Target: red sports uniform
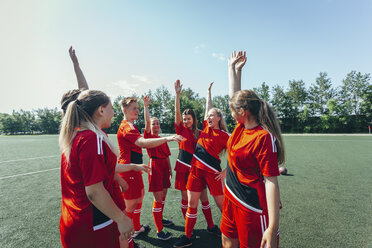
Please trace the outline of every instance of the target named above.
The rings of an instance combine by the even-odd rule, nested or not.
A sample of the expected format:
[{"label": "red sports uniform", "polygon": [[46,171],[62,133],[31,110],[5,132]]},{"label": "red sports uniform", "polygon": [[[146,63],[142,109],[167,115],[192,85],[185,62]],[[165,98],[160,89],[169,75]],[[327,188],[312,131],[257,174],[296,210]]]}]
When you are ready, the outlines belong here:
[{"label": "red sports uniform", "polygon": [[180,135],[184,137],[183,141],[179,142],[179,153],[174,170],[176,171],[175,185],[175,189],[181,190],[182,191],[186,191],[186,186],[189,173],[191,167],[191,163],[197,142],[197,140],[194,136],[194,132],[186,127],[180,122],[179,124],[175,123],[176,134]]},{"label": "red sports uniform", "polygon": [[[134,144],[138,138],[142,137],[137,127],[133,123],[123,120],[118,130],[117,135],[118,145],[119,143],[120,154],[119,163],[122,164],[131,164],[129,163],[141,164],[143,163],[142,154],[142,148]],[[119,173],[122,177],[128,184],[128,190],[123,193],[124,198],[128,200],[135,199],[141,197],[141,192],[144,187],[143,182],[142,176],[142,172],[134,171],[128,171],[130,172]]]},{"label": "red sports uniform", "polygon": [[[149,180],[149,192],[156,192],[161,191],[165,188],[169,188],[171,186],[170,179],[170,167],[169,156],[171,155],[167,142],[157,147],[148,149],[147,150],[148,154],[150,158],[149,165],[151,169],[148,176]],[[145,138],[160,138],[160,136],[152,135],[151,133],[145,132],[144,135]]]},{"label": "red sports uniform", "polygon": [[203,123],[203,130],[199,136],[199,137],[191,163],[192,165],[187,185],[188,191],[201,192],[207,184],[211,194],[212,195],[223,195],[223,180],[215,180],[216,172],[221,172],[219,153],[227,147],[227,141],[229,137],[228,133],[222,130],[210,128],[205,120]]},{"label": "red sports uniform", "polygon": [[267,177],[279,176],[279,172],[277,158],[277,149],[275,143],[275,137],[261,126],[258,126],[252,129],[245,129],[244,124],[238,124],[230,137],[228,144],[228,163],[225,190],[224,189],[225,196],[221,224],[221,230],[224,235],[233,239],[239,239],[240,247],[260,247],[262,236],[268,225],[268,221],[264,176]]},{"label": "red sports uniform", "polygon": [[99,136],[91,130],[87,130],[78,132],[72,143],[69,164],[63,154],[61,160],[61,180],[62,200],[60,224],[60,230],[62,246],[67,247],[119,247],[118,231],[116,223],[101,212],[91,203],[86,194],[85,187],[101,182],[109,193],[115,202],[120,206],[120,199],[117,193],[118,188],[116,182],[114,182],[114,176],[117,158],[112,152],[107,144],[103,141],[103,137]]}]

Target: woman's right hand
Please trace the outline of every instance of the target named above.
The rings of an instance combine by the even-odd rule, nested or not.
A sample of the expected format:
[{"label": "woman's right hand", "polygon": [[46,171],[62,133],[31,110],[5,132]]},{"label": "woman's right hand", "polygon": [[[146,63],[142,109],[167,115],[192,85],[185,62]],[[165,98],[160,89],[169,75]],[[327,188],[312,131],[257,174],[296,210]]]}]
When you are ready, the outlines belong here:
[{"label": "woman's right hand", "polygon": [[180,80],[178,80],[174,83],[175,89],[175,91],[177,94],[181,92],[182,88],[183,85],[180,83]]},{"label": "woman's right hand", "polygon": [[120,239],[124,241],[130,239],[133,233],[134,233],[134,229],[132,221],[128,216],[123,213],[123,217],[117,222],[118,229],[120,234]]},{"label": "woman's right hand", "polygon": [[134,168],[132,168],[136,171],[143,171],[147,173],[150,171],[150,167],[148,165],[144,164],[135,164]]},{"label": "woman's right hand", "polygon": [[72,47],[72,45],[69,49],[69,53],[70,57],[74,64],[78,64],[78,60],[76,55],[75,52],[75,51]]},{"label": "woman's right hand", "polygon": [[149,95],[147,95],[143,98],[144,106],[147,107],[150,105],[151,99]]},{"label": "woman's right hand", "polygon": [[180,135],[174,135],[166,137],[167,142],[174,141],[180,142],[184,140],[184,137]]},{"label": "woman's right hand", "polygon": [[239,51],[238,54],[239,59],[238,60],[236,63],[235,69],[239,71],[241,71],[247,60],[246,54],[245,50],[243,53],[243,51]]}]

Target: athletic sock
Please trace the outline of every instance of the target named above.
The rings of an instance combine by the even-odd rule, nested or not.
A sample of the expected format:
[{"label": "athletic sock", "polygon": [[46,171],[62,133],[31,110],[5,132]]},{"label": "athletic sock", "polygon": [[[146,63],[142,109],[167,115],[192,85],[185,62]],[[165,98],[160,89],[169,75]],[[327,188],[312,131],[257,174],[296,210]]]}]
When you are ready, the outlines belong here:
[{"label": "athletic sock", "polygon": [[197,208],[192,208],[188,207],[187,210],[185,221],[185,235],[189,238],[191,238],[191,235],[195,225],[197,218]]},{"label": "athletic sock", "polygon": [[162,220],[163,219],[163,215],[162,202],[158,202],[154,200],[153,205],[152,212],[155,224],[158,232],[162,231],[163,227]]},{"label": "athletic sock", "polygon": [[134,244],[133,239],[131,236],[128,240],[128,248],[134,248]]},{"label": "athletic sock", "polygon": [[213,218],[212,215],[210,206],[209,201],[204,201],[206,202],[202,202],[202,210],[206,220],[207,224],[209,228],[213,228],[214,226]]},{"label": "athletic sock", "polygon": [[136,208],[133,213],[133,224],[135,231],[138,231],[141,227],[140,218],[141,212],[142,202],[137,204]]},{"label": "athletic sock", "polygon": [[164,195],[161,203],[162,203],[162,210],[164,210],[165,201],[166,197]]},{"label": "athletic sock", "polygon": [[182,198],[181,208],[184,218],[186,218],[186,214],[188,206],[188,201],[183,199]]}]

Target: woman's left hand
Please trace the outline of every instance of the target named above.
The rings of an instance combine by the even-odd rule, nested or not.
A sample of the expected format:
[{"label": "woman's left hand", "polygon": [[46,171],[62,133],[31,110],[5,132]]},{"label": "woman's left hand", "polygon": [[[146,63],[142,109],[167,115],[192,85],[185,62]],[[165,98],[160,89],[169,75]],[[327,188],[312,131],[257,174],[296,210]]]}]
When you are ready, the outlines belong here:
[{"label": "woman's left hand", "polygon": [[267,228],[269,229],[266,229],[263,235],[260,248],[272,248],[277,247],[277,231],[275,231],[271,228]]},{"label": "woman's left hand", "polygon": [[226,177],[226,169],[220,172],[218,172],[214,173],[218,176],[215,177],[215,180],[218,180],[216,181],[221,180],[223,181]]}]

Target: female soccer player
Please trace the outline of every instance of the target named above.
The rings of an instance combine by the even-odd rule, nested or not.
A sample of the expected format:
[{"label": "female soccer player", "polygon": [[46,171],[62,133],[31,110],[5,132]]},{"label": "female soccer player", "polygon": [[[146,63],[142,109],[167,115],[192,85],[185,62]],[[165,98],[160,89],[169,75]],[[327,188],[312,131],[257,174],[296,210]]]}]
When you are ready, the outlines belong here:
[{"label": "female soccer player", "polygon": [[[142,148],[153,148],[161,145],[167,142],[174,141],[182,141],[182,136],[176,135],[166,137],[146,139],[142,137],[137,127],[132,123],[138,119],[139,109],[137,101],[139,100],[134,97],[126,97],[120,102],[122,110],[124,114],[124,118],[118,130],[117,135],[120,151],[120,156],[119,163],[122,164],[130,164],[128,163],[142,164]],[[129,185],[128,190],[123,193],[125,201],[127,215],[132,218],[135,231],[133,237],[137,237],[140,233],[149,231],[149,226],[140,224],[140,217],[143,197],[144,195],[144,187],[142,177],[142,173],[137,171],[131,171],[120,174],[122,177]]]},{"label": "female soccer player", "polygon": [[[148,176],[149,182],[149,192],[153,192],[154,199],[152,211],[153,216],[156,228],[157,228],[157,238],[163,240],[169,240],[173,235],[169,232],[164,232],[163,229],[164,224],[168,226],[174,224],[169,220],[163,220],[163,212],[167,191],[171,184],[170,179],[172,175],[169,157],[171,154],[167,143],[166,143],[154,148],[148,148],[147,151],[150,158],[149,165],[151,169]],[[160,128],[159,120],[156,117],[150,118],[149,107],[151,100],[149,96],[143,98],[144,106],[144,111],[145,127],[144,138],[160,138],[159,134]]]},{"label": "female soccer player", "polygon": [[[223,196],[223,181],[225,173],[221,171],[219,155],[226,147],[227,141],[229,137],[222,113],[218,108],[212,108],[211,88],[213,84],[212,82],[208,89],[208,94],[206,104],[206,110],[203,125],[203,130],[199,136],[191,163],[191,168],[186,187],[188,196],[188,205],[185,224],[185,233],[174,245],[174,247],[184,247],[192,245],[191,235],[196,222],[197,214],[197,206],[203,190],[207,185],[212,196],[213,196],[218,207],[222,212]],[[208,229],[215,233],[220,233],[218,227],[214,225],[210,227],[208,222]]]},{"label": "female soccer player", "polygon": [[100,91],[86,90],[80,94],[77,99],[69,103],[62,121],[59,142],[62,154],[61,165],[61,179],[62,201],[60,225],[61,240],[63,247],[119,247],[118,230],[122,240],[129,239],[134,230],[131,221],[115,203],[114,179],[115,169],[117,161],[117,152],[112,143],[102,129],[110,127],[111,120],[114,114],[111,102],[107,95]]},{"label": "female soccer player", "polygon": [[241,90],[241,70],[246,61],[245,53],[239,52],[238,55],[234,52],[229,60],[229,82],[231,99],[229,103],[233,118],[236,120],[237,124],[228,142],[228,162],[224,201],[222,218],[221,222],[222,240],[224,247],[277,247],[279,216],[279,188],[277,179],[279,175],[278,164],[283,163],[285,159],[284,150],[279,123],[270,105],[261,99],[252,90]]}]

